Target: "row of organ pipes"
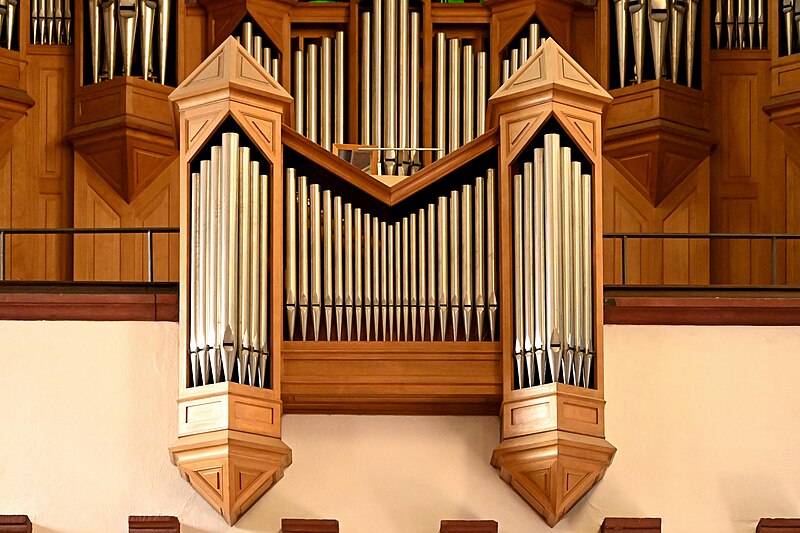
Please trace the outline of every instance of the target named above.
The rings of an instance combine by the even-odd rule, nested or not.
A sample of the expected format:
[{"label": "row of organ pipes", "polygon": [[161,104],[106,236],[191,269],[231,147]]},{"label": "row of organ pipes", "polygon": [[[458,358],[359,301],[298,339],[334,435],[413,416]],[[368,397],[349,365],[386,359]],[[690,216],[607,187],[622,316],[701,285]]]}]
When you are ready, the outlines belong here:
[{"label": "row of organ pipes", "polygon": [[785,40],[785,54],[790,55],[800,52],[800,0],[781,0],[780,2],[783,30],[782,28],[783,37]]},{"label": "row of organ pipes", "polygon": [[306,341],[488,341],[498,339],[497,199],[495,171],[491,169],[481,176],[395,221],[385,220],[354,205],[289,167],[285,176],[285,275],[286,339]]},{"label": "row of organ pipes", "polygon": [[468,41],[457,38],[448,38],[444,32],[437,32],[434,36],[434,111],[434,144],[440,156],[450,153],[486,132],[486,110],[488,99],[488,56],[485,51],[475,52],[475,46]]},{"label": "row of organ pipes", "polygon": [[265,69],[276,82],[280,83],[280,59],[279,52],[271,44],[264,35],[260,34],[258,27],[248,20],[242,24],[240,35],[236,35],[235,38],[256,61],[260,65]]},{"label": "row of organ pipes", "polygon": [[0,0],[0,45],[10,50],[14,44],[14,39],[16,32],[18,13],[18,0]]},{"label": "row of organ pipes", "polygon": [[187,356],[189,386],[199,386],[233,380],[251,386],[269,388],[269,315],[267,259],[269,255],[269,169],[262,166],[250,148],[241,145],[238,133],[223,133],[221,145],[211,147],[209,160],[200,161],[198,171],[191,174],[189,256],[189,304]]},{"label": "row of organ pipes", "polygon": [[292,95],[295,102],[295,130],[331,152],[334,144],[345,143],[345,119],[347,112],[345,105],[346,76],[345,35],[343,31],[337,31],[333,37],[325,36],[317,40],[307,40],[304,49],[293,51]]},{"label": "row of organ pipes", "polygon": [[[694,71],[696,42],[699,36],[697,32],[697,21],[699,14],[699,0],[610,0],[613,5],[616,35],[619,83],[620,87],[642,82],[649,78],[652,69],[652,77],[656,79],[666,77],[677,83],[692,87],[695,81],[693,77]],[[648,33],[650,38],[650,56],[646,56],[646,41]],[[632,47],[633,63],[630,65],[628,53]],[[747,0],[751,2],[763,2],[763,0]]]},{"label": "row of organ pipes", "polygon": [[[90,33],[91,68],[90,79],[93,84],[102,80],[111,79],[116,75],[141,77],[146,80],[166,83],[170,25],[171,7],[172,0],[88,0],[87,15]],[[138,34],[139,62],[134,70],[135,52]],[[155,57],[155,50],[159,51]]]},{"label": "row of organ pipes", "polygon": [[[31,0],[31,44],[70,44],[72,40],[72,0]],[[0,6],[4,2],[0,1]]]},{"label": "row of organ pipes", "polygon": [[410,9],[408,0],[374,0],[371,11],[361,13],[361,36],[360,143],[380,147],[378,160],[379,174],[394,175],[409,175],[421,167],[420,145],[421,127],[420,84],[421,49],[421,12]]},{"label": "row of organ pipes", "polygon": [[534,148],[533,160],[522,163],[522,172],[513,176],[514,364],[515,388],[523,388],[558,382],[587,387],[592,387],[593,342],[592,211],[592,179],[590,174],[582,173],[580,162],[574,161],[570,147],[562,147],[559,134],[545,134],[544,145]]},{"label": "row of organ pipes", "polygon": [[536,51],[544,42],[546,38],[539,23],[532,22],[528,25],[526,34],[507,47],[501,67],[502,83],[505,83]]},{"label": "row of organ pipes", "polygon": [[714,46],[718,49],[760,49],[766,46],[767,36],[765,32],[765,13],[764,8],[765,0],[714,0],[714,8],[713,17],[715,32]]}]

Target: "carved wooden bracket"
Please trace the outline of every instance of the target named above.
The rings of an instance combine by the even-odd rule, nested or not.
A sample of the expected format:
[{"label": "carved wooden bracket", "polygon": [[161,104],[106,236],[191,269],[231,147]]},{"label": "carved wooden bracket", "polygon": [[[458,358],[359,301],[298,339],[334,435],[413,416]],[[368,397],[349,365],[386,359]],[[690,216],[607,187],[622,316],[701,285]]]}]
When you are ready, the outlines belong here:
[{"label": "carved wooden bracket", "polygon": [[[27,110],[33,106],[35,102],[26,91],[26,74],[27,62],[21,53],[0,48],[0,132],[10,132],[13,125],[27,115]],[[0,137],[0,153],[6,151],[10,146],[12,135],[5,134]]]},{"label": "carved wooden bracket", "polygon": [[756,529],[756,533],[795,533],[800,532],[800,519],[796,518],[792,519],[786,518],[761,518]]},{"label": "carved wooden bracket", "polygon": [[180,533],[180,523],[176,517],[172,516],[130,516],[128,521],[129,527],[129,533]]},{"label": "carved wooden bracket", "polygon": [[661,533],[661,518],[605,518],[601,526],[600,533],[624,532],[625,533]]},{"label": "carved wooden bracket", "polygon": [[653,205],[657,205],[685,179],[710,153],[714,143],[707,127],[707,104],[701,91],[681,86],[665,80],[655,80],[611,91],[614,99],[608,114],[604,138],[604,155]]},{"label": "carved wooden bracket", "polygon": [[440,526],[440,533],[498,533],[498,522],[491,520],[442,520]]},{"label": "carved wooden bracket", "polygon": [[32,524],[27,515],[0,515],[0,533],[32,533]]},{"label": "carved wooden bracket", "polygon": [[339,533],[339,524],[337,520],[329,519],[288,519],[284,518],[281,523],[281,533]]}]

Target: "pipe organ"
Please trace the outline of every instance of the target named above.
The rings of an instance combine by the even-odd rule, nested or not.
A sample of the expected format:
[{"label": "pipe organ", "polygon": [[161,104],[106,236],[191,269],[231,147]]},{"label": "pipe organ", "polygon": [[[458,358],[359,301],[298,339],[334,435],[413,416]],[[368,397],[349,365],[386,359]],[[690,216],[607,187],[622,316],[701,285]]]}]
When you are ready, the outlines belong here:
[{"label": "pipe organ", "polygon": [[210,159],[200,161],[198,171],[191,174],[190,209],[190,297],[188,363],[189,383],[195,386],[234,381],[243,384],[268,388],[270,379],[267,369],[269,357],[268,304],[268,270],[261,260],[268,255],[269,239],[268,218],[269,174],[264,172],[254,149],[241,143],[239,133],[222,133],[222,144],[210,147]]},{"label": "pipe organ", "polygon": [[[280,440],[280,417],[284,404],[321,412],[403,412],[412,405],[426,413],[449,412],[447,405],[466,397],[471,414],[482,409],[488,384],[473,383],[477,375],[496,372],[493,392],[502,400],[503,440],[491,458],[500,473],[552,526],[606,471],[615,449],[603,439],[602,320],[597,216],[601,181],[600,112],[611,98],[551,39],[546,40],[486,103],[484,134],[477,137],[476,94],[486,97],[487,52],[462,34],[434,33],[437,73],[430,82],[435,100],[445,84],[444,106],[431,109],[446,120],[447,159],[423,168],[413,168],[414,145],[409,108],[424,103],[410,94],[410,35],[418,35],[418,13],[403,0],[380,0],[357,18],[370,50],[359,49],[350,59],[382,63],[359,88],[369,87],[370,128],[358,123],[359,134],[381,135],[382,165],[402,178],[387,185],[329,152],[340,139],[344,106],[338,92],[344,88],[344,31],[321,35],[313,28],[295,34],[291,80],[296,100],[257,64],[251,27],[243,25],[240,41],[230,38],[170,95],[181,111],[182,192],[185,204],[182,217],[182,375],[179,438],[171,453],[183,476],[233,523],[256,499],[237,492],[237,469],[250,468],[232,448],[246,445],[250,459],[261,461],[252,475],[269,477],[258,485],[259,496],[282,476],[291,454]],[[560,474],[577,458],[584,486],[567,499],[563,488],[541,497],[531,472],[547,471],[556,484],[571,483]],[[199,477],[211,467],[226,488],[214,493]],[[539,461],[553,439],[571,451]],[[353,114],[366,117],[364,99]]]},{"label": "pipe organ", "polygon": [[695,87],[700,81],[696,75],[696,58],[700,38],[698,22],[700,7],[699,0],[612,0],[614,42],[618,71],[611,74],[612,83],[618,88],[654,79],[668,79],[689,87]]},{"label": "pipe organ", "polygon": [[717,49],[760,49],[766,47],[767,37],[765,31],[765,0],[714,0],[713,20],[715,32],[715,39],[714,44]]},{"label": "pipe organ", "polygon": [[280,54],[277,49],[269,40],[266,36],[262,34],[256,25],[250,21],[242,22],[240,34],[235,36],[236,39],[255,60],[260,65],[280,84]]},{"label": "pipe organ", "polygon": [[471,341],[496,340],[498,335],[496,188],[495,170],[489,169],[481,176],[394,220],[359,207],[291,168],[287,168],[285,178],[285,279],[286,339],[304,341]]},{"label": "pipe organ", "polygon": [[18,0],[2,0],[0,3],[0,46],[4,46],[7,50],[17,49],[16,40],[18,39],[17,30],[19,16],[18,11]]},{"label": "pipe organ", "polygon": [[85,66],[86,83],[96,83],[119,76],[136,76],[148,81],[156,81],[163,85],[169,83],[171,74],[168,69],[171,54],[169,48],[175,44],[170,34],[173,0],[89,0],[86,6],[86,23],[89,27],[87,48],[91,58]]},{"label": "pipe organ", "polygon": [[594,327],[592,272],[592,242],[591,175],[584,172],[581,162],[573,159],[571,147],[561,146],[560,135],[554,133],[545,135],[543,145],[535,148],[532,160],[522,163],[522,172],[513,176],[514,308],[514,381],[516,390],[558,382],[584,387],[592,387],[592,371]]}]

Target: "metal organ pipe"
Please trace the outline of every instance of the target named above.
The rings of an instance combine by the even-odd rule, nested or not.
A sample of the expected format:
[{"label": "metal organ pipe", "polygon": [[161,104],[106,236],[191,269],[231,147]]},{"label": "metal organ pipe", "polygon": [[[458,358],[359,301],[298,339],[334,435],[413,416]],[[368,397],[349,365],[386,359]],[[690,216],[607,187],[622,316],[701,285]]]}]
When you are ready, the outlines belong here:
[{"label": "metal organ pipe", "polygon": [[514,278],[513,283],[514,343],[513,362],[516,388],[525,388],[558,381],[576,386],[592,387],[593,332],[594,322],[593,299],[591,175],[582,173],[581,163],[572,159],[575,153],[568,147],[562,147],[559,134],[545,134],[541,144],[532,150],[533,160],[521,163],[521,173],[513,176],[511,193]]},{"label": "metal organ pipe", "polygon": [[[496,280],[496,217],[494,170],[461,185],[425,208],[414,210],[390,223],[353,205],[329,190],[289,168],[286,172],[286,183],[284,275],[286,315],[286,340],[417,341],[439,339],[447,341],[474,341],[495,340],[497,305]],[[309,336],[301,326],[299,337],[293,323],[298,315],[302,326],[310,313],[313,329]]]},{"label": "metal organ pipe", "polygon": [[222,133],[222,144],[212,147],[210,160],[199,161],[199,172],[191,174],[189,241],[190,245],[189,269],[189,319],[187,341],[187,382],[190,387],[235,380],[248,386],[270,387],[267,366],[269,354],[268,309],[268,268],[261,268],[268,255],[268,177],[260,172],[260,162],[253,159],[249,146],[241,146],[238,133]]}]

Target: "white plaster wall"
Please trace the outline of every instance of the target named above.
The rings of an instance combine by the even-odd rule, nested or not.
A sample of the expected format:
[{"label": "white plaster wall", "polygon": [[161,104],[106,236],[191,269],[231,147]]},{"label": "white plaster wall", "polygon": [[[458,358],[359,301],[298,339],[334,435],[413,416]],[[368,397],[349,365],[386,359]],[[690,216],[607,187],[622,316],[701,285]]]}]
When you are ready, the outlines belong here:
[{"label": "white plaster wall", "polygon": [[[36,533],[124,533],[129,514],[173,514],[180,518],[185,533],[279,532],[281,517],[339,518],[343,533],[437,533],[440,519],[495,519],[502,533],[533,533],[551,530],[499,478],[488,459],[499,438],[499,420],[493,417],[408,417],[284,416],[284,441],[293,449],[294,459],[285,476],[237,525],[230,529],[179,476],[166,451],[176,437],[177,325],[164,323],[0,322],[0,514],[21,513],[30,515]],[[556,532],[595,533],[604,516],[661,516],[665,531],[678,533],[753,532],[759,516],[800,516],[800,328],[688,327],[606,327],[606,436],[619,450],[604,480],[555,528]]]}]

